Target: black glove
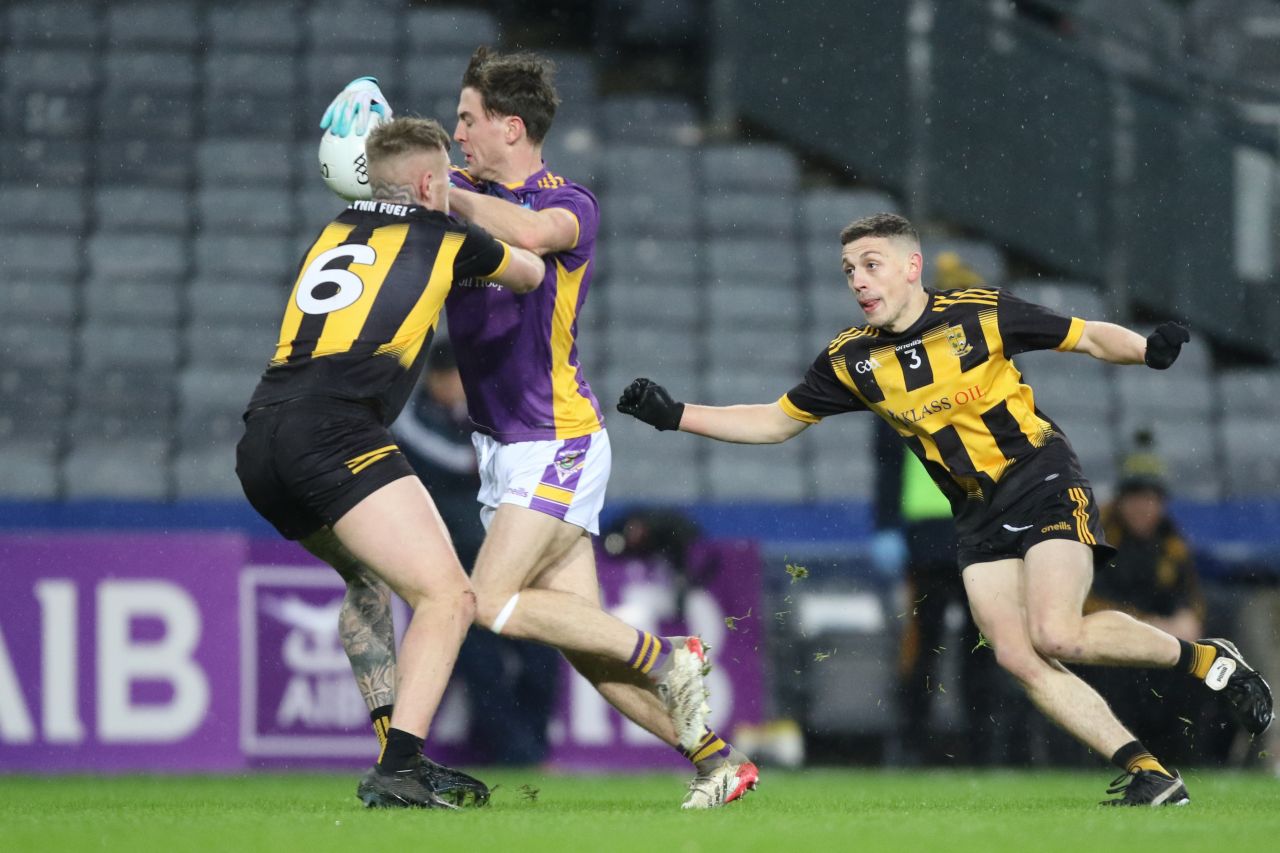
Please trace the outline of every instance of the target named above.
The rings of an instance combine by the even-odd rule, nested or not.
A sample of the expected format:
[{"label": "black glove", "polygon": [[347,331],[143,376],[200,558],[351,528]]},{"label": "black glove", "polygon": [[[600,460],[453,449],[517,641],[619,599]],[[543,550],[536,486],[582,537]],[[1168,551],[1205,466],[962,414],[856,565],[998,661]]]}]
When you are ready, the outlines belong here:
[{"label": "black glove", "polygon": [[617,406],[619,412],[630,415],[653,426],[661,431],[678,430],[684,410],[684,403],[673,401],[666,389],[646,378],[637,378],[620,396]]},{"label": "black glove", "polygon": [[1154,369],[1163,370],[1169,368],[1178,357],[1182,345],[1191,339],[1187,328],[1175,322],[1166,322],[1158,326],[1147,339],[1147,345],[1144,358],[1146,365]]}]

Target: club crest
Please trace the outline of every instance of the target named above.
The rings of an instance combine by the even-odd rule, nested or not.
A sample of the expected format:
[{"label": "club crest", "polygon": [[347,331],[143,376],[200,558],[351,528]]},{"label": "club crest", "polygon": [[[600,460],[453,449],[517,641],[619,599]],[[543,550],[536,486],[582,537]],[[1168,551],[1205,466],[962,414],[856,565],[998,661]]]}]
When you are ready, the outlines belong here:
[{"label": "club crest", "polygon": [[950,327],[947,331],[947,339],[954,355],[958,357],[962,357],[972,352],[973,348],[967,341],[965,330],[961,327]]}]

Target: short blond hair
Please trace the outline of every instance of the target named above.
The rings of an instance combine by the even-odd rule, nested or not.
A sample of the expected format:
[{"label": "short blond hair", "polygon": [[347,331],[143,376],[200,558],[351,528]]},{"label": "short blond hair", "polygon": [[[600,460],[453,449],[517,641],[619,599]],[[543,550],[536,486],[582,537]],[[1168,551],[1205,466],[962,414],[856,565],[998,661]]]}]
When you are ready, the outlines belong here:
[{"label": "short blond hair", "polygon": [[365,146],[366,156],[370,165],[412,151],[429,151],[439,149],[447,153],[451,146],[450,138],[439,122],[433,119],[414,117],[396,117],[390,121],[379,125],[370,133]]}]

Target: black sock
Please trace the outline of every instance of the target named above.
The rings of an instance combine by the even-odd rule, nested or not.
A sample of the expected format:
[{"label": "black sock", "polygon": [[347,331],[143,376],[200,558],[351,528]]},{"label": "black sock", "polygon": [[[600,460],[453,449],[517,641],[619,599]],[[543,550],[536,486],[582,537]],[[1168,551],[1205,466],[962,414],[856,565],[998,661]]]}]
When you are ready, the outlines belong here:
[{"label": "black sock", "polygon": [[393,705],[388,704],[380,707],[370,712],[370,717],[375,734],[378,738],[380,750],[385,747],[387,740],[387,734],[391,726],[391,718],[393,710]]},{"label": "black sock", "polygon": [[411,766],[414,759],[421,754],[424,743],[424,739],[394,727],[389,729],[386,743],[379,758],[378,764],[383,770],[394,772],[407,769]]},{"label": "black sock", "polygon": [[1128,773],[1135,773],[1139,770],[1146,770],[1158,772],[1167,777],[1173,776],[1138,740],[1133,740],[1119,749],[1111,758],[1113,764]]},{"label": "black sock", "polygon": [[1194,643],[1179,639],[1180,651],[1180,656],[1175,668],[1179,671],[1184,672],[1191,672],[1193,663],[1196,657],[1196,648]]}]

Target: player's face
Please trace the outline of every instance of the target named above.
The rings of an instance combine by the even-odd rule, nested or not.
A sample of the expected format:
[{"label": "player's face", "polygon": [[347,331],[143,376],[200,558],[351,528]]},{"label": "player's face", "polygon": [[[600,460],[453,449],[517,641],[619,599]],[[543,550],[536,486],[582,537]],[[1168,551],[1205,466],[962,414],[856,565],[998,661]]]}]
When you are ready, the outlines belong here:
[{"label": "player's face", "polygon": [[869,325],[893,332],[902,331],[918,318],[924,296],[923,290],[919,287],[922,258],[914,244],[906,240],[892,237],[863,237],[846,244],[842,252],[842,264],[849,286],[863,311]]},{"label": "player's face", "polygon": [[509,119],[501,116],[490,116],[486,113],[480,93],[471,87],[464,87],[461,92],[458,107],[458,121],[453,135],[466,159],[466,168],[476,177],[482,180],[497,180],[505,162],[508,145]]}]

